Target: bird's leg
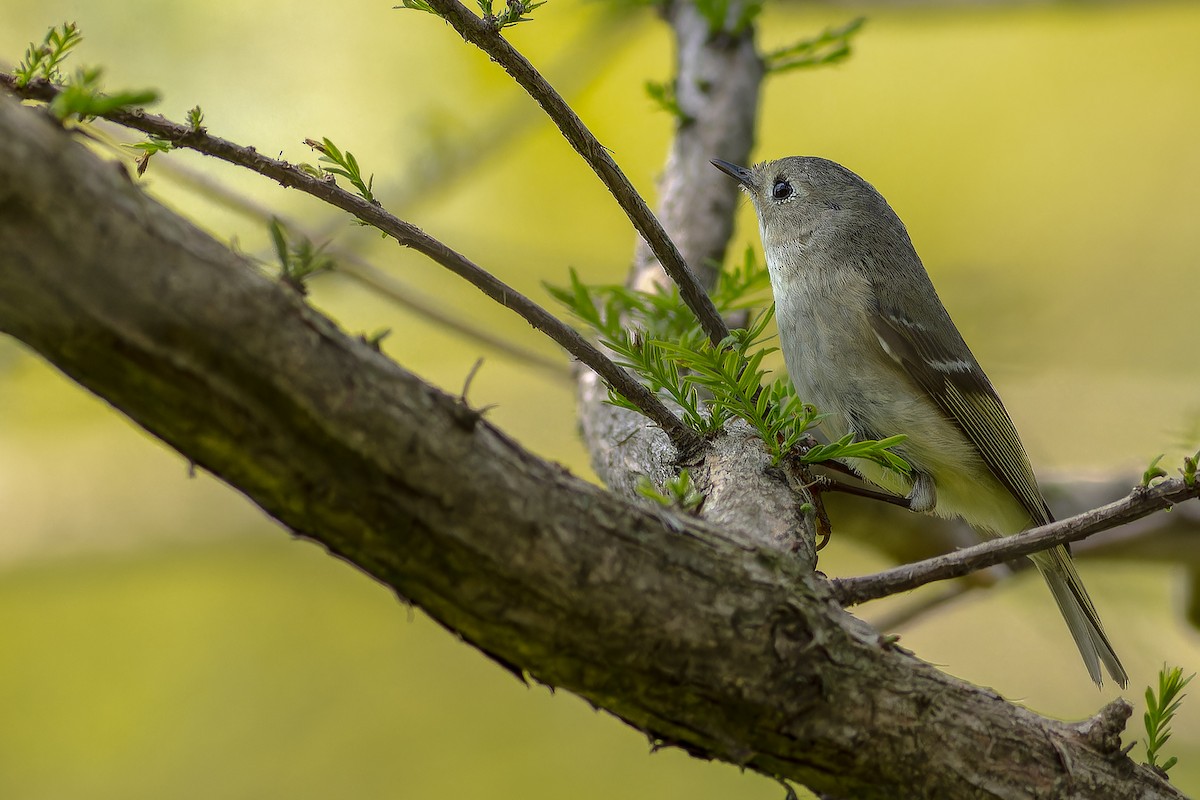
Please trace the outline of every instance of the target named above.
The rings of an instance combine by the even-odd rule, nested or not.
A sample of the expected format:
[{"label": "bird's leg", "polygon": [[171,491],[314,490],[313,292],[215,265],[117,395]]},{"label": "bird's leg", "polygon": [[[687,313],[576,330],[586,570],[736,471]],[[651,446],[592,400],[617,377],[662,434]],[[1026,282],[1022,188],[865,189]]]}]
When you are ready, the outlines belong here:
[{"label": "bird's leg", "polygon": [[925,472],[913,471],[913,486],[907,498],[909,510],[919,513],[931,512],[936,506],[937,499],[936,486],[931,475]]},{"label": "bird's leg", "polygon": [[832,534],[832,526],[820,495],[821,490],[829,479],[813,476],[806,465],[794,458],[786,458],[783,463],[783,473],[792,491],[802,496],[806,494],[810,497],[816,537],[815,550],[819,551],[827,545]]}]

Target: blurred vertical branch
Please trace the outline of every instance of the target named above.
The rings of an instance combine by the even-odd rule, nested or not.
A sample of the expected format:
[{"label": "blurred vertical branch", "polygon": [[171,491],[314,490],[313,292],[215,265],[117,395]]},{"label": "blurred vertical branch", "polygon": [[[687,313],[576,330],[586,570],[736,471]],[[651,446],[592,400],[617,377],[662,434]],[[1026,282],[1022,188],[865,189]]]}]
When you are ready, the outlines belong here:
[{"label": "blurred vertical branch", "polygon": [[[750,159],[764,67],[755,47],[755,28],[745,20],[753,15],[753,0],[729,2],[720,21],[687,0],[660,3],[656,8],[673,33],[676,56],[671,95],[676,127],[659,184],[658,215],[682,256],[707,289],[711,289],[719,273],[732,232],[738,194],[736,187],[710,166],[713,157],[744,163]],[[708,499],[703,510],[708,519],[775,546],[799,547],[805,563],[815,564],[814,540],[799,506],[804,499],[778,473],[768,472],[760,443],[746,431],[734,426],[730,435],[719,439],[692,472]],[[606,404],[607,389],[591,372],[579,371],[581,429],[595,470],[609,487],[630,495],[643,474],[662,484],[677,467],[658,444],[662,436],[628,411]],[[669,279],[647,242],[638,240],[626,284],[644,291]]]}]

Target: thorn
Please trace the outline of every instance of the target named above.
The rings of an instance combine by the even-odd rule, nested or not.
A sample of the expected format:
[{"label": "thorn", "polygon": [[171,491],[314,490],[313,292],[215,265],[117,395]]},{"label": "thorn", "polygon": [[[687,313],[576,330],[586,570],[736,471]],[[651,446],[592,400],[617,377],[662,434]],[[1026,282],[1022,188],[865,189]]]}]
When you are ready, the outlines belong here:
[{"label": "thorn", "polygon": [[469,371],[465,379],[462,390],[460,394],[460,401],[465,405],[468,403],[467,396],[472,383],[483,363],[484,359],[480,357],[475,362]]}]

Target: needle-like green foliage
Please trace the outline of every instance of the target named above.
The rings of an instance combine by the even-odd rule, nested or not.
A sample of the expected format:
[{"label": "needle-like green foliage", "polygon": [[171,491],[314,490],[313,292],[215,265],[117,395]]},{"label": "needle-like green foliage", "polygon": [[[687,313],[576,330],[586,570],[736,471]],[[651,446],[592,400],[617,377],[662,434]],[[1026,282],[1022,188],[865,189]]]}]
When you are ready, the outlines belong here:
[{"label": "needle-like green foliage", "polygon": [[[829,444],[796,450],[823,415],[797,397],[787,377],[770,378],[763,361],[777,349],[768,345],[774,306],[768,306],[752,317],[745,329],[736,329],[718,346],[713,347],[672,286],[644,293],[621,286],[588,286],[572,270],[568,287],[546,286],[552,295],[598,335],[600,341],[616,355],[616,362],[638,374],[650,389],[676,404],[686,425],[706,436],[719,432],[732,418],[740,418],[755,429],[775,464],[794,452],[806,463],[849,457],[869,458],[896,470],[907,471],[908,465],[888,449],[903,440],[902,435],[881,441],[856,441],[849,435]],[[770,274],[749,248],[740,264],[723,273],[711,295],[715,306],[724,315],[765,305]],[[610,389],[609,403],[637,411],[628,400]]]},{"label": "needle-like green foliage", "polygon": [[1143,718],[1147,736],[1145,741],[1147,764],[1165,774],[1170,769],[1178,762],[1177,757],[1171,757],[1160,762],[1161,750],[1171,736],[1170,724],[1181,705],[1183,697],[1182,691],[1195,676],[1195,672],[1186,678],[1182,677],[1182,668],[1178,667],[1168,668],[1164,665],[1159,674],[1158,689],[1157,694],[1152,687],[1147,687],[1145,694],[1147,708]]}]

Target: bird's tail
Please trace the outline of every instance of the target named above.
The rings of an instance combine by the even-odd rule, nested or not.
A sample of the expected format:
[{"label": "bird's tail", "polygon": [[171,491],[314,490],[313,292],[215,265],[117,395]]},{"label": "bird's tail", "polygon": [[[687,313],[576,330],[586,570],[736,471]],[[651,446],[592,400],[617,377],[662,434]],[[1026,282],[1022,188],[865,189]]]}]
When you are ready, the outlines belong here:
[{"label": "bird's tail", "polygon": [[1115,682],[1122,688],[1127,688],[1128,677],[1104,631],[1098,615],[1066,549],[1060,546],[1051,550],[1035,554],[1031,557],[1049,586],[1093,680],[1098,686],[1102,686],[1101,663]]}]

